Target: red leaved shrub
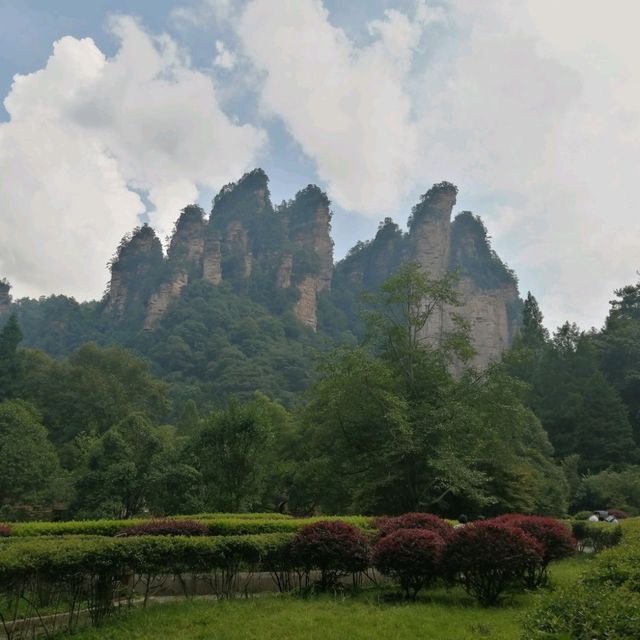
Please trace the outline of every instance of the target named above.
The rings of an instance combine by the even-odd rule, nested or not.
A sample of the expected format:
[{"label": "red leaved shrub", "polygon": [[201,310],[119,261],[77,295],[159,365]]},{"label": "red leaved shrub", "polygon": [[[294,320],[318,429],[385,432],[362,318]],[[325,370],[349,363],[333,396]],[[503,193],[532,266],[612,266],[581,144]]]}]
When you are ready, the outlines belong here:
[{"label": "red leaved shrub", "polygon": [[543,553],[541,565],[532,567],[527,577],[527,587],[534,588],[546,584],[548,580],[547,567],[551,561],[562,559],[571,555],[575,552],[576,544],[571,529],[557,519],[543,516],[528,516],[517,514],[508,514],[495,519],[496,522],[502,522],[521,529],[534,538],[542,545]]},{"label": "red leaved shrub", "polygon": [[297,533],[291,544],[291,558],[294,564],[308,574],[313,570],[318,570],[322,573],[319,586],[323,591],[335,586],[339,577],[366,570],[369,564],[370,550],[367,538],[356,527],[341,521],[320,521],[305,526]]},{"label": "red leaved shrub", "polygon": [[421,588],[426,585],[439,575],[441,559],[444,551],[445,545],[442,537],[432,531],[424,529],[399,529],[380,539],[375,546],[373,553],[373,564],[382,574],[396,579],[407,596],[414,599]]},{"label": "red leaved shrub", "polygon": [[402,529],[419,529],[431,531],[439,535],[445,542],[452,532],[454,528],[437,515],[431,514],[414,512],[392,517],[378,518],[375,523],[376,527],[379,532],[379,537],[384,537],[395,531]]},{"label": "red leaved shrub", "polygon": [[136,536],[205,536],[209,534],[209,530],[208,526],[200,522],[193,520],[154,520],[126,528],[116,535],[125,537]]},{"label": "red leaved shrub", "polygon": [[484,606],[495,605],[504,592],[521,590],[525,585],[526,576],[532,567],[541,565],[544,551],[541,544],[534,538],[519,528],[490,521],[483,521],[455,529],[448,541],[442,563],[444,573],[453,581],[461,583],[467,592],[475,597]]},{"label": "red leaved shrub", "polygon": [[7,537],[11,536],[12,529],[11,526],[7,525],[0,525],[0,537]]},{"label": "red leaved shrub", "polygon": [[609,509],[608,511],[608,515],[610,515],[614,517],[619,520],[628,518],[629,517],[628,513],[622,510],[616,509]]}]

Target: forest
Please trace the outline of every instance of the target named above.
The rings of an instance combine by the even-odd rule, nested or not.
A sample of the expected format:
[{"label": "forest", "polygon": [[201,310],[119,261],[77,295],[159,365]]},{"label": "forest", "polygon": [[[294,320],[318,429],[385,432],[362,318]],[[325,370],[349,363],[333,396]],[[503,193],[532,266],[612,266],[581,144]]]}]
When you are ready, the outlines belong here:
[{"label": "forest", "polygon": [[[531,293],[523,303],[521,329],[501,360],[482,370],[469,365],[473,352],[467,324],[460,320],[437,347],[424,338],[424,327],[442,305],[455,309],[458,297],[452,277],[428,280],[415,263],[405,263],[373,291],[357,297],[360,330],[312,334],[285,313],[279,316],[229,286],[194,282],[166,315],[159,335],[126,335],[126,325],[97,341],[91,306],[60,297],[21,302],[17,312],[0,318],[0,453],[4,468],[0,481],[1,520],[110,518],[214,512],[286,512],[296,514],[389,514],[423,510],[451,517],[461,513],[493,515],[506,511],[558,515],[596,508],[616,508],[634,515],[640,513],[640,283],[616,290],[603,328],[586,332],[568,322],[551,334],[544,328],[542,312]],[[34,332],[37,318],[65,317],[65,341],[56,341],[56,323],[48,323],[50,331]],[[171,363],[183,357],[183,373],[177,376]]]}]

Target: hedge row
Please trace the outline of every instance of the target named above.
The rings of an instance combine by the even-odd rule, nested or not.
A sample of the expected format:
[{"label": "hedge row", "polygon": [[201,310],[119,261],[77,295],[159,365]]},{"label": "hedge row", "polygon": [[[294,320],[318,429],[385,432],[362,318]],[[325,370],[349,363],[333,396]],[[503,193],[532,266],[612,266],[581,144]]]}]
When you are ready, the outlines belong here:
[{"label": "hedge row", "polygon": [[539,640],[559,637],[601,640],[615,638],[619,640],[637,640],[640,636],[640,519],[628,519],[621,524],[622,536],[619,545],[602,552],[595,560],[593,564],[577,583],[548,595],[525,620],[524,640]]},{"label": "hedge row", "polygon": [[46,629],[43,614],[60,613],[65,622],[63,630],[72,631],[77,621],[80,608],[87,607],[93,624],[98,624],[114,610],[116,603],[125,599],[130,603],[136,586],[143,585],[145,602],[154,589],[169,575],[176,576],[183,585],[185,595],[189,595],[188,583],[184,579],[185,574],[207,581],[211,589],[221,597],[241,592],[241,572],[265,570],[277,562],[293,538],[292,534],[281,533],[252,536],[204,537],[169,536],[107,537],[59,537],[17,538],[3,543],[0,555],[0,622],[8,639],[13,638],[15,622],[22,617],[42,621],[43,628],[49,635],[52,629]]},{"label": "hedge row", "polygon": [[[214,536],[253,535],[268,533],[295,533],[307,524],[328,518],[308,518],[304,519],[286,518],[260,518],[234,517],[226,515],[212,517],[202,516],[189,516],[178,519],[185,521],[197,521],[208,527],[209,535]],[[94,520],[82,521],[17,523],[9,525],[11,536],[20,537],[51,536],[64,535],[116,536],[128,529],[150,523],[150,519],[132,519],[130,520]],[[358,516],[337,518],[364,529],[373,528],[373,518]],[[177,517],[169,520],[177,521]]]},{"label": "hedge row", "polygon": [[577,541],[580,550],[590,549],[596,553],[615,546],[620,543],[623,534],[621,525],[615,525],[605,522],[575,521],[571,523],[573,534]]}]

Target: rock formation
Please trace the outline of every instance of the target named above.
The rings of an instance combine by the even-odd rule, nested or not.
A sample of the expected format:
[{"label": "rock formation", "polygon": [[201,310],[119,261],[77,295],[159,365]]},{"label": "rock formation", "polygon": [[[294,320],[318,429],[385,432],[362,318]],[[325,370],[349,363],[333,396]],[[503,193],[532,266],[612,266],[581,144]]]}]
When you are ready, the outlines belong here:
[{"label": "rock formation", "polygon": [[143,307],[143,327],[154,331],[171,305],[193,281],[203,280],[215,286],[226,283],[243,292],[256,290],[268,298],[268,292],[288,291],[284,299],[301,323],[316,332],[320,295],[325,295],[341,304],[348,298],[355,309],[358,292],[375,289],[405,261],[415,260],[430,279],[440,279],[450,271],[457,271],[460,306],[437,309],[425,329],[425,335],[437,345],[455,327],[450,316],[455,312],[468,321],[477,355],[472,363],[481,367],[498,358],[510,344],[517,329],[520,305],[516,278],[491,249],[486,230],[479,218],[466,211],[450,221],[458,189],[447,181],[435,185],[425,193],[413,209],[408,224],[409,231],[405,233],[388,217],[381,223],[374,240],[359,243],[334,269],[330,204],[326,195],[313,184],[299,191],[294,198],[274,208],[271,202],[267,175],[258,168],[222,188],[214,200],[209,220],[199,206],[191,205],[182,210],[165,257],[153,231],[145,225],[123,240],[112,264],[111,283],[105,301],[105,312],[122,319],[130,309]]},{"label": "rock formation", "polygon": [[145,304],[149,291],[155,284],[155,274],[163,263],[163,255],[161,243],[152,228],[144,224],[122,240],[111,263],[111,279],[105,299],[105,312],[118,318],[122,318],[132,305],[139,302]]},{"label": "rock formation", "polygon": [[459,280],[456,285],[460,306],[443,306],[435,310],[424,329],[424,336],[435,345],[441,345],[447,334],[456,330],[452,314],[457,314],[469,324],[471,341],[476,351],[471,363],[480,368],[499,358],[502,352],[509,347],[519,326],[520,304],[516,278],[491,248],[486,230],[481,220],[469,212],[460,213],[451,223],[451,214],[456,201],[457,189],[454,185],[444,182],[433,186],[413,209],[408,223],[409,231],[406,235],[388,217],[380,226],[375,238],[371,241],[357,245],[346,259],[336,266],[335,284],[343,289],[374,290],[402,263],[410,260],[417,262],[426,276],[431,279],[441,279],[449,272],[457,272]]},{"label": "rock formation", "polygon": [[11,285],[8,281],[4,279],[0,279],[0,316],[8,311],[9,311],[11,303],[11,297],[10,293]]}]

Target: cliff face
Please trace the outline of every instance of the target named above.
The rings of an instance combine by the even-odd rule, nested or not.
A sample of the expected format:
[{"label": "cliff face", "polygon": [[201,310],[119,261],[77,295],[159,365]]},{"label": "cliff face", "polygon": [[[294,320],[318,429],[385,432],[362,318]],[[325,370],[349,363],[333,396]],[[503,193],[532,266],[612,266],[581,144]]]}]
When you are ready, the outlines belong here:
[{"label": "cliff face", "polygon": [[202,280],[216,286],[225,283],[242,295],[253,295],[280,314],[290,308],[300,322],[315,332],[318,326],[318,311],[322,294],[350,307],[351,323],[355,323],[358,292],[375,289],[404,262],[415,260],[430,279],[440,279],[453,270],[459,274],[458,289],[460,306],[437,309],[425,329],[425,335],[436,345],[455,327],[450,316],[456,312],[468,321],[477,354],[472,364],[485,367],[509,346],[518,327],[518,293],[516,279],[492,250],[483,223],[467,211],[450,220],[458,189],[446,181],[432,186],[412,210],[406,234],[388,217],[381,223],[374,239],[358,244],[334,269],[330,201],[319,188],[311,184],[297,193],[294,198],[274,208],[270,199],[267,176],[259,168],[245,175],[237,182],[226,185],[215,198],[209,219],[201,208],[191,205],[182,210],[164,259],[159,241],[149,226],[141,227],[123,241],[113,262],[110,287],[105,302],[105,312],[121,319],[134,306],[144,306],[143,327],[154,331],[171,305],[192,282]]},{"label": "cliff face", "polygon": [[297,287],[298,299],[294,307],[294,313],[301,322],[315,331],[317,326],[318,293],[330,289],[333,272],[333,242],[330,235],[331,225],[331,216],[328,197],[314,185],[310,185],[297,193],[294,199],[283,207],[283,213],[287,218],[290,241],[294,244],[294,255],[292,259],[293,284]]},{"label": "cliff face", "polygon": [[469,323],[471,340],[476,352],[471,364],[481,368],[498,359],[504,350],[509,347],[519,326],[519,297],[516,278],[491,249],[486,230],[480,219],[468,212],[462,212],[451,222],[452,211],[456,201],[457,187],[445,182],[436,185],[423,195],[419,203],[414,207],[408,224],[409,232],[405,234],[389,219],[385,219],[373,241],[358,244],[346,259],[336,266],[335,284],[342,289],[373,290],[402,263],[410,260],[417,262],[426,276],[431,279],[441,279],[450,271],[457,272],[459,278],[456,286],[460,306],[444,306],[434,311],[424,329],[424,336],[434,345],[441,345],[447,334],[456,329],[452,316],[456,313]]},{"label": "cliff face", "polygon": [[150,227],[143,227],[124,239],[112,264],[110,289],[105,299],[105,312],[117,318],[123,318],[134,303],[140,302],[145,306],[144,329],[154,331],[173,302],[192,281],[202,280],[218,286],[225,281],[243,290],[247,288],[285,290],[291,291],[293,312],[303,324],[315,331],[317,324],[317,298],[319,293],[330,288],[333,271],[333,244],[330,234],[330,212],[328,199],[320,189],[311,185],[301,191],[290,201],[275,209],[271,203],[266,174],[259,169],[246,174],[239,181],[225,186],[216,197],[208,221],[201,207],[191,205],[182,210],[169,245],[166,258],[162,256],[161,246]]},{"label": "cliff face", "polygon": [[0,279],[0,316],[10,310],[11,298],[10,292],[11,286],[5,279]]},{"label": "cliff face", "polygon": [[162,265],[163,261],[163,255],[161,243],[151,227],[145,225],[133,231],[130,236],[126,236],[121,243],[111,264],[111,279],[105,299],[105,312],[120,319],[136,303],[145,303],[154,285],[155,275]]}]

